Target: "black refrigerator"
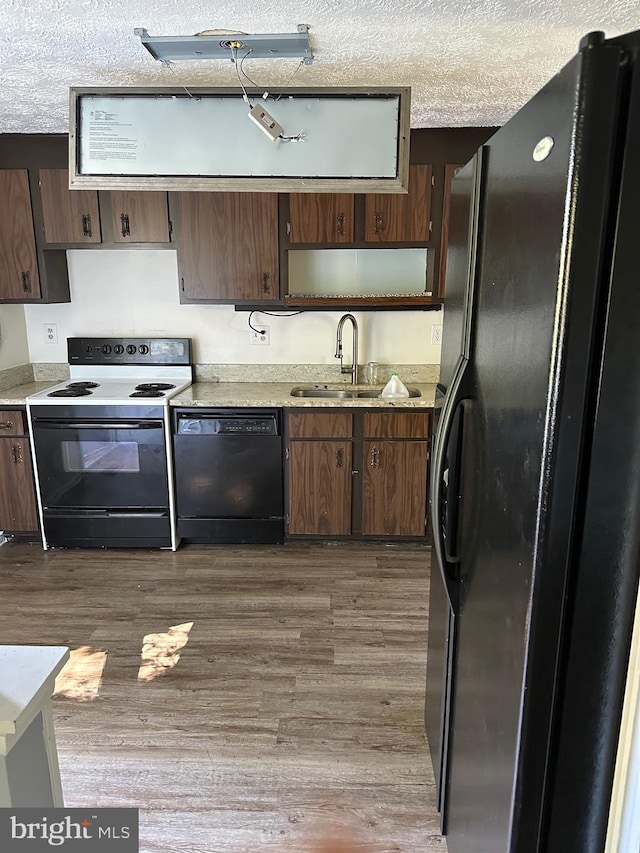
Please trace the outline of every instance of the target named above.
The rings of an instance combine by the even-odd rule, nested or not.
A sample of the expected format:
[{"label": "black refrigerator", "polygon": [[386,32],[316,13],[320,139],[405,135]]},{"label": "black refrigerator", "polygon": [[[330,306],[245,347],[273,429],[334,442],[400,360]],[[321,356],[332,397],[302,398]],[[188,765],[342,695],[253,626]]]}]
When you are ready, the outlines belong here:
[{"label": "black refrigerator", "polygon": [[433,547],[425,720],[449,853],[603,853],[640,561],[640,31],[606,41],[602,32],[586,35],[575,58],[478,151],[453,180],[440,383],[438,387],[430,492]]}]

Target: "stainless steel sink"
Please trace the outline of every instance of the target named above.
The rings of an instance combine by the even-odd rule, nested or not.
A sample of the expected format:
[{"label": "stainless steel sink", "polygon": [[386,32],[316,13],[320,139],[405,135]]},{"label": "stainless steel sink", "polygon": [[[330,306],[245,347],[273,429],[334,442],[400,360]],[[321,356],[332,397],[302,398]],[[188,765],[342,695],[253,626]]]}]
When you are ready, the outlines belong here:
[{"label": "stainless steel sink", "polygon": [[331,389],[319,387],[294,387],[291,392],[291,396],[298,397],[332,398],[345,399],[353,399],[355,395],[351,390]]},{"label": "stainless steel sink", "polygon": [[[381,389],[371,389],[363,390],[355,388],[344,388],[338,389],[315,385],[313,386],[296,386],[290,391],[291,396],[305,398],[323,398],[346,399],[375,399],[380,397]],[[415,398],[420,396],[420,391],[414,388],[409,388],[409,397]]]}]

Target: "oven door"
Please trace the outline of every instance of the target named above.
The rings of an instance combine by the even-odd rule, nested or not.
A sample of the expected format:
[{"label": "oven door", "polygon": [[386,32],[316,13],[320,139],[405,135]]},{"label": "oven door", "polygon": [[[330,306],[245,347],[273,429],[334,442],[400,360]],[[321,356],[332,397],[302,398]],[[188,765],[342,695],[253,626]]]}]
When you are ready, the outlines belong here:
[{"label": "oven door", "polygon": [[39,417],[32,420],[32,426],[41,501],[44,511],[51,509],[166,510],[169,505],[167,458],[163,420],[116,419],[108,420],[87,417],[71,420],[59,420],[54,417]]}]

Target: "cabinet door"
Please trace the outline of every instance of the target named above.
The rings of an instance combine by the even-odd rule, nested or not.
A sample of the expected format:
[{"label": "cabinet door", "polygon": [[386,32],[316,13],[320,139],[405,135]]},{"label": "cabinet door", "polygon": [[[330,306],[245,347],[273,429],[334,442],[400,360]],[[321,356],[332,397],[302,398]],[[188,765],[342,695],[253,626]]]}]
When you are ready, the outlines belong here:
[{"label": "cabinet door", "polygon": [[291,441],[288,470],[289,510],[288,534],[301,534],[339,536],[351,534],[351,508],[352,474],[351,458],[352,446],[350,441]]},{"label": "cabinet door", "polygon": [[373,441],[369,440],[364,443],[362,531],[364,535],[381,536],[425,536],[427,480],[427,441]]},{"label": "cabinet door", "polygon": [[144,191],[112,191],[110,194],[113,234],[114,241],[124,243],[169,242],[169,221],[167,201],[167,196],[166,192]]},{"label": "cabinet door", "polygon": [[30,300],[40,298],[40,286],[28,176],[27,170],[9,169],[0,171],[0,299]]},{"label": "cabinet door", "polygon": [[289,239],[291,243],[352,243],[354,238],[354,194],[308,193],[299,193],[289,195],[290,213],[290,232]]},{"label": "cabinet door", "polygon": [[430,237],[430,211],[432,166],[428,165],[411,165],[409,169],[408,194],[367,194],[365,198],[365,242],[427,242]]},{"label": "cabinet door", "polygon": [[35,489],[31,462],[29,442],[26,437],[2,437],[0,441],[0,528],[7,531],[29,532],[38,530],[38,519],[35,496]]},{"label": "cabinet door", "polygon": [[44,219],[45,241],[50,244],[101,243],[101,232],[97,190],[70,190],[68,186],[68,171],[63,169],[44,169],[39,171],[39,175]]},{"label": "cabinet door", "polygon": [[186,299],[214,301],[244,301],[273,300],[279,298],[278,277],[278,230],[277,195],[270,193],[181,193],[176,197],[179,220],[178,250],[182,296]]}]

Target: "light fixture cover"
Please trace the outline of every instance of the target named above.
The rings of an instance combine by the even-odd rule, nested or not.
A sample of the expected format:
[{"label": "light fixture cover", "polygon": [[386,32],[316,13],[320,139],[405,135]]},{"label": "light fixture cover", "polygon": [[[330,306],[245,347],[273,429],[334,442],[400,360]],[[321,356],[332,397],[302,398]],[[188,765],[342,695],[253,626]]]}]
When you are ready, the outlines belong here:
[{"label": "light fixture cover", "polygon": [[[128,88],[71,88],[70,117],[70,188],[215,191],[219,190],[279,192],[406,192],[408,177],[410,88],[406,87],[372,88],[284,88],[272,91],[266,100],[252,89],[246,103],[241,88]],[[270,118],[270,138],[247,115],[254,106]]]},{"label": "light fixture cover", "polygon": [[160,61],[223,59],[232,59],[235,44],[239,55],[262,59],[301,58],[307,66],[313,63],[313,56],[308,35],[309,25],[299,24],[295,33],[263,34],[227,33],[216,35],[171,36],[160,37],[152,36],[143,28],[134,28],[134,34],[140,37],[142,44],[154,58]]}]

